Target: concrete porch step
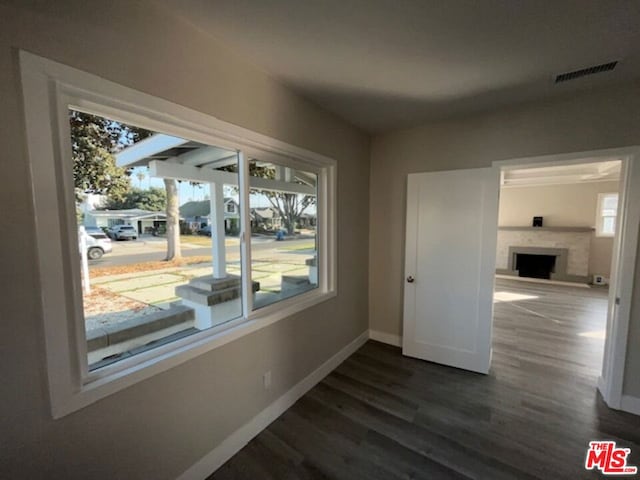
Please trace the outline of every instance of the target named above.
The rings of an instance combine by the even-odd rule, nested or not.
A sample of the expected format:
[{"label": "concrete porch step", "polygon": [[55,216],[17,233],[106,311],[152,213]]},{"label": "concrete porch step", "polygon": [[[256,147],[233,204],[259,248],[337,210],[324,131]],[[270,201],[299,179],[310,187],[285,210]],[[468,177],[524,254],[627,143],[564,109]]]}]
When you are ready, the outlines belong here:
[{"label": "concrete porch step", "polygon": [[[187,285],[180,285],[175,288],[175,294],[183,299],[204,306],[213,306],[236,299],[241,297],[242,285],[241,277],[232,275],[219,279],[207,274],[207,276],[192,278]],[[260,282],[252,281],[252,289],[254,293],[260,290]]]},{"label": "concrete porch step", "polygon": [[241,277],[234,275],[229,275],[224,278],[215,278],[211,275],[204,276],[192,278],[189,282],[189,285],[199,289],[211,292],[215,291],[224,290],[230,288],[236,288],[241,286]]},{"label": "concrete porch step", "polygon": [[176,295],[184,299],[201,305],[210,306],[216,305],[233,300],[240,297],[241,288],[236,287],[232,287],[221,290],[213,291],[205,290],[189,284],[187,285],[181,285],[176,287],[175,290]]},{"label": "concrete porch step", "polygon": [[112,325],[102,327],[88,331],[86,335],[87,339],[87,350],[91,352],[141,337],[182,324],[193,321],[195,317],[193,309],[183,305],[172,305],[169,309],[146,315]]}]

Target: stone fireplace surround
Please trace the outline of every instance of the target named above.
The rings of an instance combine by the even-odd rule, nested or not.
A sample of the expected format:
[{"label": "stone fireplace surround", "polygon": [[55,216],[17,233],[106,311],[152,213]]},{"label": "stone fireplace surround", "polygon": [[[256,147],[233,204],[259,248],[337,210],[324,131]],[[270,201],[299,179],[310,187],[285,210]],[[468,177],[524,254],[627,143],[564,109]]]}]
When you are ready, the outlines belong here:
[{"label": "stone fireplace surround", "polygon": [[551,275],[551,279],[555,280],[584,283],[588,283],[589,279],[588,270],[591,238],[593,229],[589,227],[499,227],[498,231],[496,263],[496,273],[505,275],[518,276],[518,272],[515,268],[517,254],[551,255],[556,257],[555,271]]}]

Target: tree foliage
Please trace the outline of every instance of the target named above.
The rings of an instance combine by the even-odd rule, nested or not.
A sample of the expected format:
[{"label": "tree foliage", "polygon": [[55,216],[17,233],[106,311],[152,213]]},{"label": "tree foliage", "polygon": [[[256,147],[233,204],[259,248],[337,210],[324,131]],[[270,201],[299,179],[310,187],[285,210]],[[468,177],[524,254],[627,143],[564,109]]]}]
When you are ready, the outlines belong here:
[{"label": "tree foliage", "polygon": [[283,225],[289,235],[294,234],[295,228],[301,217],[308,207],[316,204],[316,196],[304,195],[292,193],[272,192],[267,192],[265,195],[274,209],[276,210],[282,219]]},{"label": "tree foliage", "polygon": [[109,196],[106,203],[105,208],[114,210],[127,209],[140,209],[152,211],[165,211],[167,204],[167,196],[165,188],[151,187],[148,189],[144,189],[133,187],[121,196],[117,197]]},{"label": "tree foliage", "polygon": [[152,132],[118,122],[102,117],[81,112],[74,110],[70,110],[70,123],[74,181],[76,192],[76,196],[80,197],[84,193],[104,194],[114,199],[122,198],[130,187],[129,171],[116,165],[114,155],[126,147],[151,135]]},{"label": "tree foliage", "polygon": [[[74,179],[77,199],[87,192],[108,195],[107,207],[114,209],[137,208],[152,210],[160,210],[166,208],[167,220],[167,260],[180,257],[178,198],[178,192],[175,180],[165,179],[165,191],[155,188],[144,191],[138,188],[131,189],[130,177],[131,171],[117,166],[114,155],[126,147],[152,135],[151,131],[117,122],[103,117],[70,110],[70,122]],[[138,177],[141,184],[143,177]]]},{"label": "tree foliage", "polygon": [[[271,205],[278,213],[282,220],[283,227],[289,235],[294,234],[295,228],[301,217],[308,207],[316,204],[316,196],[312,195],[305,195],[294,193],[279,192],[268,190],[260,190],[255,193],[260,193],[266,197]],[[271,166],[259,166],[254,162],[250,162],[250,175],[265,178],[276,179],[276,169]],[[294,180],[293,183],[303,184],[305,183],[299,180]]]},{"label": "tree foliage", "polygon": [[[311,206],[316,204],[317,198],[315,195],[305,195],[294,193],[278,192],[270,190],[252,189],[251,192],[262,195],[267,198],[273,209],[277,211],[282,220],[283,225],[289,235],[291,235],[295,232],[295,228],[304,212]],[[250,161],[249,166],[250,176],[271,179],[276,179],[276,168],[272,165],[261,165],[254,161]],[[222,170],[237,173],[238,169],[237,165],[231,165],[219,169]],[[295,178],[292,183],[307,184]]]}]

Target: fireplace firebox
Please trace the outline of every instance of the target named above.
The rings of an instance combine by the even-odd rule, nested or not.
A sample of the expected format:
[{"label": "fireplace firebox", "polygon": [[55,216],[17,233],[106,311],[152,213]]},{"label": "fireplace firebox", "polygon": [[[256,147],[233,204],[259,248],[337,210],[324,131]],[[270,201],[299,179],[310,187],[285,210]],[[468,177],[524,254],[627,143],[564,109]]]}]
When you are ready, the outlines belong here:
[{"label": "fireplace firebox", "polygon": [[556,255],[533,254],[523,253],[515,253],[515,269],[517,270],[520,277],[524,277],[544,279],[551,279],[551,274],[555,272]]},{"label": "fireplace firebox", "polygon": [[508,256],[508,269],[498,270],[498,273],[508,275],[540,279],[546,279],[564,281],[577,281],[578,277],[571,275],[567,273],[568,253],[568,249],[562,248],[536,247],[526,246],[510,246]]}]

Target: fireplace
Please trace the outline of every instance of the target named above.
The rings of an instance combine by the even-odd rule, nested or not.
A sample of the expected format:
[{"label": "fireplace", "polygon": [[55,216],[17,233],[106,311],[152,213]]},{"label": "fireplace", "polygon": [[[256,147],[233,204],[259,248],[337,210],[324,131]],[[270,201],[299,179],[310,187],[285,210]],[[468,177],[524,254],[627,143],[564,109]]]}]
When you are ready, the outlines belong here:
[{"label": "fireplace", "polygon": [[[585,227],[526,227],[499,227],[496,252],[496,273],[500,275],[527,277],[535,277],[567,282],[589,283],[589,263],[591,238],[594,229]],[[535,260],[544,263],[540,268],[531,265]],[[535,256],[551,256],[556,260],[540,258]],[[517,258],[520,254],[534,256],[533,258],[527,257]]]},{"label": "fireplace", "polygon": [[507,269],[498,270],[498,273],[514,276],[542,279],[558,280],[565,281],[576,281],[576,277],[567,273],[568,253],[568,249],[562,248],[533,247],[527,246],[510,246],[508,250],[508,264]]},{"label": "fireplace", "polygon": [[524,277],[544,279],[551,279],[551,274],[555,272],[556,255],[533,254],[523,253],[515,253],[515,270],[517,270],[520,277]]}]

